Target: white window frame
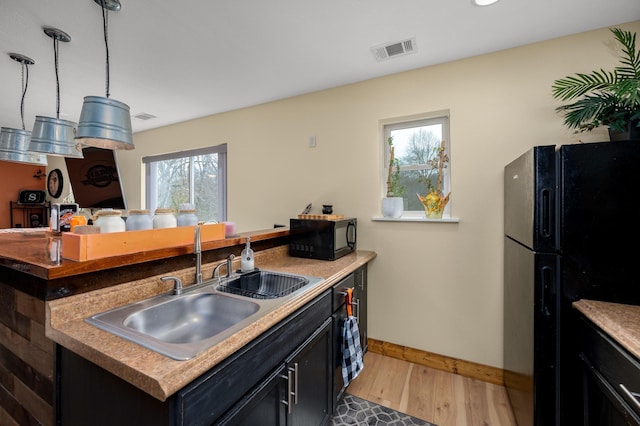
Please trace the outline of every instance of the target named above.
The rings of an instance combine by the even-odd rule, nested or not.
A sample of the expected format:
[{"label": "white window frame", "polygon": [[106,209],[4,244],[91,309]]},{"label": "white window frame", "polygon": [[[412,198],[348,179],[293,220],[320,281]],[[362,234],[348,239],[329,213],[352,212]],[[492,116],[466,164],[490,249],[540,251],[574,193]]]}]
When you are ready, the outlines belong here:
[{"label": "white window frame", "polygon": [[[383,161],[381,165],[380,180],[380,191],[381,197],[385,197],[387,188],[386,183],[388,175],[388,169],[390,153],[389,147],[387,142],[391,131],[401,129],[434,124],[442,124],[442,138],[445,142],[445,153],[449,159],[447,166],[443,172],[443,191],[445,194],[451,191],[451,164],[450,115],[449,110],[440,110],[426,113],[407,116],[391,118],[379,120],[379,131]],[[447,222],[452,221],[459,221],[451,216],[451,207],[452,201],[450,200],[444,210],[442,219],[427,219],[424,210],[409,210],[405,209],[402,216],[397,219],[375,217],[374,220],[400,221],[443,221]],[[400,166],[400,170],[415,170],[423,167],[413,165]],[[416,194],[405,194],[406,197],[417,196]]]},{"label": "white window frame", "polygon": [[[218,221],[221,222],[227,220],[227,143],[215,146],[152,156],[143,157],[142,161],[145,166],[145,200],[147,208],[152,212],[159,206],[156,205],[157,195],[157,177],[154,172],[154,167],[152,167],[152,163],[166,160],[198,156],[203,155],[218,154],[218,197],[219,201],[218,206]],[[195,198],[193,180],[193,174],[190,174],[190,203],[195,203]]]}]

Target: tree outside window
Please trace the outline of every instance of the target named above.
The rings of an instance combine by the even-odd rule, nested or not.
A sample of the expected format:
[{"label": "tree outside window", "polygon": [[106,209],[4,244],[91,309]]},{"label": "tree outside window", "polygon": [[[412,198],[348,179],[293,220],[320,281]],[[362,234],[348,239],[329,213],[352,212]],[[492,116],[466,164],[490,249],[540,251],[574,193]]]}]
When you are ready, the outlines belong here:
[{"label": "tree outside window", "polygon": [[146,199],[147,205],[152,211],[158,208],[172,208],[177,212],[181,206],[188,204],[196,208],[199,221],[226,221],[226,145],[221,145],[216,147],[143,158],[146,168]]},{"label": "tree outside window", "polygon": [[[422,216],[424,211],[423,206],[416,194],[423,195],[437,187],[438,165],[441,143],[445,141],[445,153],[447,161],[450,144],[448,140],[448,116],[437,116],[439,117],[414,119],[405,121],[398,120],[383,124],[384,140],[387,141],[389,137],[393,137],[394,154],[399,163],[400,173],[400,186],[404,186],[405,190],[403,196],[406,216]],[[448,161],[443,170],[443,192],[450,192],[449,166]],[[389,149],[385,147],[385,159],[384,166],[388,165]]]}]

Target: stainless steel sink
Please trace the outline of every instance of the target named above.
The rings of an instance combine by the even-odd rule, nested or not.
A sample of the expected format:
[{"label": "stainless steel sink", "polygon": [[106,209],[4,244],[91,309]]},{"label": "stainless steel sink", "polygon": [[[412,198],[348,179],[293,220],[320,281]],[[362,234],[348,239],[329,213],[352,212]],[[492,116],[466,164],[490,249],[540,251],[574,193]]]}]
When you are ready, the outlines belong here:
[{"label": "stainless steel sink", "polygon": [[130,315],[124,320],[123,325],[128,328],[150,336],[161,341],[171,343],[190,343],[202,341],[215,335],[234,325],[255,313],[261,308],[258,304],[250,301],[230,298],[220,294],[210,293],[197,293],[171,299],[165,302],[138,311]]},{"label": "stainless steel sink", "polygon": [[177,360],[187,360],[215,345],[258,320],[289,300],[308,291],[324,280],[320,278],[266,271],[250,276],[235,276],[221,281],[217,279],[186,287],[181,295],[164,294],[94,315],[85,320],[89,323],[161,354]]}]

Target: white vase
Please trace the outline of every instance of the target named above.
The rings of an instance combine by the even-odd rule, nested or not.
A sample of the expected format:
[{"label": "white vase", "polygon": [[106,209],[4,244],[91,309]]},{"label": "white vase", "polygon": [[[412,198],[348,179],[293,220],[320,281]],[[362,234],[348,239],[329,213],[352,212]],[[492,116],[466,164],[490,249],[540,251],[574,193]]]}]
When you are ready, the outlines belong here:
[{"label": "white vase", "polygon": [[382,213],[383,217],[390,218],[398,218],[402,216],[404,209],[404,197],[384,197],[382,200]]}]

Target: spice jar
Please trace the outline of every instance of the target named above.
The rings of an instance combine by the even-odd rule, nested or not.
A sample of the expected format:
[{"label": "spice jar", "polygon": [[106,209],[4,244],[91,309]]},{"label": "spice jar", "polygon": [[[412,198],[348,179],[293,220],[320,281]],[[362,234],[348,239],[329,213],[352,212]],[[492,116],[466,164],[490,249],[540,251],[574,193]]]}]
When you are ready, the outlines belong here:
[{"label": "spice jar", "polygon": [[93,223],[100,227],[100,233],[124,232],[126,229],[125,221],[121,217],[122,212],[120,210],[106,209],[97,212],[94,216]]},{"label": "spice jar", "polygon": [[154,229],[169,228],[177,227],[177,220],[174,214],[174,210],[170,208],[157,208],[152,221]]},{"label": "spice jar", "polygon": [[126,221],[126,231],[139,230],[145,230],[152,229],[153,227],[152,219],[150,215],[150,211],[147,209],[143,209],[139,210],[130,210],[129,215]]},{"label": "spice jar", "polygon": [[198,220],[195,209],[180,209],[179,214],[177,220],[177,226],[194,226],[198,224]]},{"label": "spice jar", "polygon": [[75,227],[78,226],[82,226],[87,224],[87,221],[85,216],[80,214],[72,216],[72,217],[70,221],[70,232],[74,232]]}]

